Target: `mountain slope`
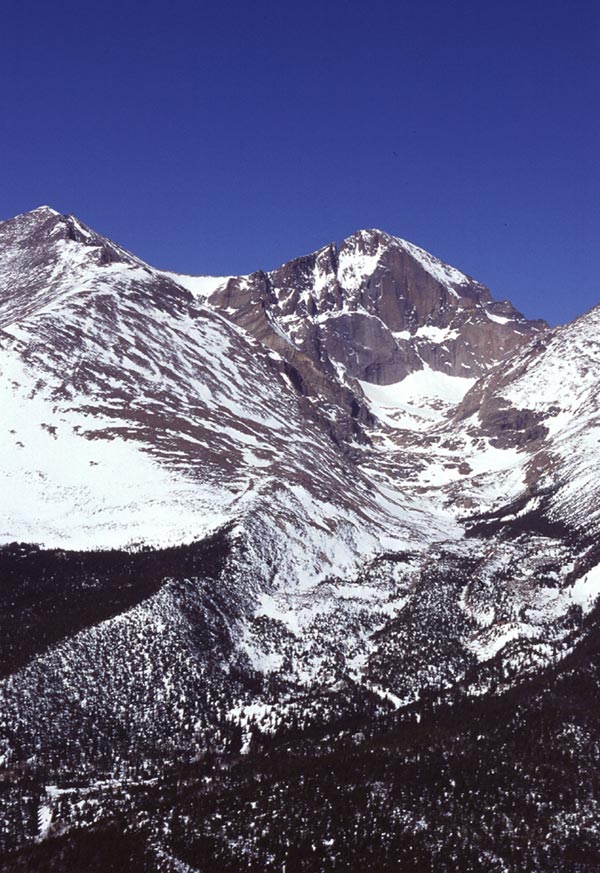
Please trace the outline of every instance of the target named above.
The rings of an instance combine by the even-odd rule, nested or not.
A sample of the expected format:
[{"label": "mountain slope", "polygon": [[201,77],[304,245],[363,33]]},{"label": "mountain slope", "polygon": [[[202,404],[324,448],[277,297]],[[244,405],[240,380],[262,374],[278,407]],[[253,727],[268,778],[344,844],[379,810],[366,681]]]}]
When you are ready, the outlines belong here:
[{"label": "mountain slope", "polygon": [[[362,769],[388,720],[439,730],[438,711],[454,719],[477,698],[510,714],[520,688],[555,677],[595,639],[600,534],[597,493],[598,309],[555,331],[525,319],[507,302],[495,303],[485,287],[411,244],[378,231],[364,231],[273,271],[242,277],[185,277],[154,269],[74,219],[43,208],[0,224],[0,541],[9,544],[0,550],[0,578],[4,636],[0,707],[0,776],[10,786],[1,799],[5,823],[0,845],[8,850],[54,836],[121,817],[159,864],[203,863],[207,844],[225,870],[246,855],[249,869],[281,869],[282,848],[264,853],[229,820],[230,849],[195,820],[197,810],[227,794],[266,771],[261,750],[279,744],[309,762],[350,742]],[[189,824],[187,832],[168,824],[163,789]],[[214,777],[214,766],[233,767],[246,760],[231,784]],[[155,805],[149,818],[132,799],[135,795]],[[346,797],[351,816],[368,802]],[[306,802],[288,785],[293,809]],[[413,796],[406,822],[421,814]],[[444,742],[432,755],[452,756]],[[418,849],[434,859],[432,841]],[[382,779],[395,782],[385,762]],[[582,761],[594,744],[585,740]]]},{"label": "mountain slope", "polygon": [[[280,370],[277,356],[214,312],[198,304],[189,292],[126,255],[85,229],[76,240],[69,235],[75,220],[40,211],[11,223],[12,238],[2,279],[7,312],[1,336],[2,361],[4,515],[1,526],[1,538],[41,542],[51,546],[112,546],[135,542],[166,543],[188,541],[203,536],[279,491],[302,515],[302,500],[315,508],[309,525],[329,529],[319,518],[324,512],[336,526],[327,495],[337,492],[344,526],[350,502],[361,517],[354,526],[369,527],[363,516],[370,505],[375,527],[395,513],[401,520],[405,509],[382,495],[371,496],[372,487],[355,474],[351,478],[328,436],[306,418],[296,391]],[[35,276],[42,275],[42,290],[32,295],[30,273],[14,266],[13,251],[35,263]],[[340,482],[351,479],[350,494],[340,496]],[[50,241],[45,249],[38,241],[42,235]],[[110,262],[103,256],[104,251],[114,252]],[[320,465],[315,472],[312,458],[316,456]]]}]

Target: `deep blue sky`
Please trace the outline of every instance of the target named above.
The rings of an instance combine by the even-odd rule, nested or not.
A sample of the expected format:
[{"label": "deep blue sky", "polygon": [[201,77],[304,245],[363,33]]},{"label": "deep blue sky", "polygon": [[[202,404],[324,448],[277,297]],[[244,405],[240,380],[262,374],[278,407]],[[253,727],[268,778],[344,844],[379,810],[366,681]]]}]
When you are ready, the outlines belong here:
[{"label": "deep blue sky", "polygon": [[489,285],[496,297],[508,297],[529,316],[544,316],[553,323],[568,320],[600,300],[600,6],[596,0],[493,2],[337,2],[107,2],[100,4],[4,0],[0,28],[0,219],[45,203],[70,212],[155,265],[182,272],[224,274],[266,269],[365,227],[378,227],[413,241]]}]

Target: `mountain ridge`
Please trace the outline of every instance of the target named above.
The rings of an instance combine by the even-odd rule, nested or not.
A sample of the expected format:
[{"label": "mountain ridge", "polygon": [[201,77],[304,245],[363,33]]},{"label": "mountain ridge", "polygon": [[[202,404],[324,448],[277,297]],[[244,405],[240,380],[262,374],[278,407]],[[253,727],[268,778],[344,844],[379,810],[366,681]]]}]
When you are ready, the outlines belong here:
[{"label": "mountain ridge", "polygon": [[[573,658],[595,688],[581,652],[594,651],[600,578],[597,448],[600,438],[600,307],[559,329],[530,321],[471,278],[385,233],[364,231],[275,269],[203,284],[155,269],[78,222],[44,207],[0,225],[0,494],[0,594],[8,620],[0,696],[0,776],[10,786],[0,799],[6,827],[0,833],[0,850],[27,854],[38,841],[85,839],[117,815],[168,871],[183,863],[206,865],[203,823],[188,811],[191,797],[217,803],[229,834],[243,825],[218,804],[224,781],[210,761],[232,772],[231,792],[265,770],[260,751],[278,742],[318,768],[321,739],[333,750],[351,745],[362,763],[392,723],[412,737],[421,722],[442,729],[436,713],[462,713],[477,699],[519,721],[509,701],[531,682],[567,681]],[[275,870],[295,859],[263,822],[271,855],[262,857],[248,834],[238,844],[220,837],[209,814],[212,864]],[[405,797],[394,828],[413,840],[418,803]],[[335,857],[321,850],[317,869],[351,869],[352,857],[340,846]],[[398,789],[386,763],[381,788],[367,781],[369,796],[393,799]],[[582,759],[594,754],[584,718],[575,723]],[[378,803],[354,798],[349,808],[375,822]],[[189,820],[188,829],[173,822],[161,792]],[[329,829],[313,824],[314,840],[330,840]],[[582,827],[593,804],[591,794],[577,820]],[[486,723],[486,742],[493,748],[493,725]],[[439,837],[448,853],[454,836]],[[565,724],[551,735],[558,746]],[[366,844],[358,855],[374,860]]]}]

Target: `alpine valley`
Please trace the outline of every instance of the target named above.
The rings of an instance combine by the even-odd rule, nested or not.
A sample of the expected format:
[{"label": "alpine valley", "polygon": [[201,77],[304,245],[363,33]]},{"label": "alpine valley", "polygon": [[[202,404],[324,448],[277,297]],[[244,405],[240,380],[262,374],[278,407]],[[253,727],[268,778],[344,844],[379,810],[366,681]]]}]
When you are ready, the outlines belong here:
[{"label": "alpine valley", "polygon": [[412,244],[377,230],[361,231],[270,272],[224,277],[191,277],[157,270],[73,218],[43,207],[0,224],[0,858],[5,871],[164,871],[170,873],[261,871],[600,871],[600,307],[558,329],[526,318],[479,283]]}]

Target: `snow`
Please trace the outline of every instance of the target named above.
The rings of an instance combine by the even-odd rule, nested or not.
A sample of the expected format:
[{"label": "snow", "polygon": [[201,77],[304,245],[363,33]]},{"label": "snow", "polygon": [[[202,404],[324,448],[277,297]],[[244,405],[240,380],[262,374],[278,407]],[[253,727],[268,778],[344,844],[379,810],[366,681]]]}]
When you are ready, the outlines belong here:
[{"label": "snow", "polygon": [[254,644],[251,638],[248,636],[241,641],[241,648],[246,653],[253,670],[266,674],[279,671],[281,669],[283,661],[283,654],[276,652],[267,652]]},{"label": "snow", "polygon": [[486,661],[492,658],[511,642],[524,636],[534,636],[538,629],[525,623],[513,622],[500,622],[491,625],[472,638],[466,641],[466,646],[479,661]]},{"label": "snow", "polygon": [[486,310],[485,309],[485,313],[488,319],[493,322],[499,324],[506,324],[512,320],[506,317],[497,315]]},{"label": "snow", "polygon": [[38,838],[43,840],[46,836],[52,822],[53,814],[51,806],[44,804],[38,808],[37,819],[38,817]]},{"label": "snow", "polygon": [[472,378],[451,376],[426,366],[421,370],[415,371],[399,382],[386,385],[377,385],[359,380],[362,389],[375,415],[387,424],[393,427],[422,428],[442,419],[449,409],[461,402],[467,391],[472,387],[476,380]]},{"label": "snow", "polygon": [[[270,463],[263,453],[272,444],[262,428],[281,430],[289,425],[277,399],[267,405],[255,387],[261,379],[253,372],[244,377],[230,351],[231,330],[224,322],[170,321],[158,309],[147,313],[143,332],[136,331],[135,312],[122,291],[118,297],[119,308],[112,306],[106,324],[97,318],[96,304],[110,299],[102,288],[63,295],[58,312],[58,298],[43,304],[33,316],[9,327],[0,341],[2,368],[0,375],[0,406],[3,412],[0,433],[1,470],[0,541],[24,540],[74,548],[119,547],[141,541],[158,545],[189,541],[210,533],[228,520],[237,495],[213,476],[207,477],[197,464],[182,465],[182,473],[156,459],[154,446],[135,438],[135,428],[128,424],[126,438],[112,432],[120,416],[129,416],[131,402],[124,409],[122,397],[131,396],[130,379],[137,379],[136,391],[146,390],[148,409],[158,409],[152,393],[168,389],[164,367],[160,369],[148,353],[148,343],[156,336],[156,361],[163,362],[166,348],[172,357],[178,345],[182,352],[171,385],[177,404],[176,414],[164,412],[171,420],[184,419],[198,432],[197,414],[185,416],[189,402],[206,404],[201,434],[212,425],[208,413],[213,409],[221,424],[219,439],[230,438],[248,466],[263,467]],[[99,374],[91,396],[84,392],[59,405],[53,397],[52,384],[44,387],[41,375],[52,383],[52,369],[59,367],[58,391],[63,392],[64,369],[53,348],[61,328],[70,338],[83,329],[75,366],[69,365],[74,378],[82,359]],[[170,437],[180,445],[170,453],[172,461],[198,451],[205,443],[174,428],[164,428],[157,436],[163,441]],[[33,333],[39,353],[35,368],[23,364],[22,351],[28,348]],[[213,380],[199,379],[198,352],[215,367]],[[115,357],[115,334],[122,348],[131,348],[128,361]],[[261,428],[261,436],[249,432],[249,421]],[[146,347],[144,358],[135,352],[141,339]],[[126,267],[118,273],[128,277],[137,270]],[[178,332],[183,327],[192,333],[189,341]],[[93,286],[93,272],[85,274]]]},{"label": "snow", "polygon": [[289,604],[285,601],[283,606],[279,605],[273,596],[263,592],[260,597],[259,605],[256,611],[256,616],[265,616],[285,624],[292,633],[297,634],[299,633],[298,615],[290,608]]},{"label": "snow", "polygon": [[[585,316],[561,329],[549,333],[546,340],[536,346],[536,355],[532,355],[530,347],[526,347],[507,367],[507,375],[515,375],[502,390],[502,396],[519,406],[547,413],[549,408],[557,405],[562,412],[574,412],[586,399],[590,391],[595,391],[596,381],[590,368],[600,367],[600,311],[597,307]],[[521,365],[526,359],[527,367]]]},{"label": "snow", "polygon": [[511,470],[518,467],[519,471],[524,459],[516,448],[499,448],[492,445],[488,439],[483,438],[477,441],[469,453],[467,460],[474,476],[490,474],[495,475],[502,471]]},{"label": "snow", "polygon": [[575,582],[570,591],[571,598],[574,603],[580,606],[586,613],[590,611],[600,594],[600,564],[598,564],[582,577]]},{"label": "snow", "polygon": [[393,332],[392,335],[397,339],[405,341],[412,339],[424,339],[439,344],[458,338],[459,334],[459,330],[448,327],[442,328],[431,325],[426,325],[420,327],[412,334],[407,330]]},{"label": "snow", "polygon": [[436,343],[440,343],[457,338],[459,334],[458,330],[449,328],[442,328],[434,326],[426,326],[419,327],[414,336],[417,338],[424,338]]},{"label": "snow", "polygon": [[366,681],[362,684],[382,699],[390,702],[393,706],[394,710],[397,710],[407,705],[412,702],[411,698],[400,699],[400,698],[389,690],[379,685]]},{"label": "snow", "polygon": [[374,254],[368,255],[358,252],[354,249],[341,250],[340,254],[338,272],[339,281],[342,287],[348,291],[355,293],[359,291],[367,277],[373,274],[384,251],[384,247],[379,247]]},{"label": "snow", "polygon": [[227,283],[233,277],[229,276],[193,276],[164,271],[161,274],[167,277],[186,289],[196,298],[200,300],[205,300],[216,290]]},{"label": "snow", "polygon": [[467,285],[471,280],[463,273],[457,269],[444,263],[421,248],[405,240],[399,238],[395,238],[396,243],[413,257],[430,275],[447,288],[453,297],[459,298],[460,296],[452,286],[455,285]]},{"label": "snow", "polygon": [[[317,259],[313,273],[313,281],[312,286],[314,293],[318,295],[326,289],[332,277],[331,272],[328,270],[322,267]],[[308,302],[309,292],[305,290],[304,297],[305,302]]]},{"label": "snow", "polygon": [[42,215],[47,214],[51,216],[57,216],[61,214],[48,205],[41,205],[28,212],[20,214],[15,218],[27,218],[32,217],[38,215]]},{"label": "snow", "polygon": [[70,220],[73,225],[85,239],[89,241],[92,237],[91,233],[86,226],[81,223],[76,217],[72,216],[71,215]]},{"label": "snow", "polygon": [[122,547],[141,539],[156,544],[174,543],[189,540],[219,527],[227,518],[223,491],[193,482],[180,481],[145,452],[140,444],[119,438],[108,440],[87,438],[79,431],[90,427],[90,419],[72,412],[57,417],[54,404],[40,393],[32,395],[28,389],[16,387],[12,380],[25,387],[32,384],[15,360],[10,371],[5,356],[0,388],[0,407],[3,413],[0,431],[0,454],[3,462],[0,471],[0,542],[25,541],[42,542],[48,547],[92,548],[101,544],[106,547]]},{"label": "snow", "polygon": [[470,378],[451,376],[439,371],[435,371],[426,366],[422,369],[415,371],[399,382],[387,385],[376,385],[372,383],[360,381],[361,386],[367,397],[375,403],[389,408],[402,407],[421,398],[436,398],[451,404],[459,404],[467,392],[477,380]]}]

